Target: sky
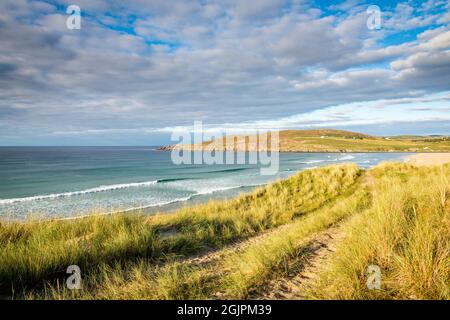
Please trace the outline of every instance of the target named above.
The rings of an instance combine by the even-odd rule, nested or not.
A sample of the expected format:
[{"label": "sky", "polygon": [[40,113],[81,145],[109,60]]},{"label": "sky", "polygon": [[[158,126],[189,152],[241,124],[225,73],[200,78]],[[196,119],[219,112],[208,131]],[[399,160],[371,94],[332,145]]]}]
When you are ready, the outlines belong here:
[{"label": "sky", "polygon": [[[300,129],[329,128],[344,129],[379,135],[420,134],[450,134],[450,2],[441,0],[413,1],[225,0],[166,0],[132,0],[126,1],[104,0],[33,1],[21,0],[1,0],[0,5],[0,145],[160,145],[169,143],[173,130],[190,129],[195,121],[201,121],[207,130],[238,129]],[[66,11],[69,5],[78,5],[81,11],[80,29],[68,29],[66,20],[71,17]],[[380,24],[374,25],[376,16],[368,8],[374,4],[380,9]]]}]

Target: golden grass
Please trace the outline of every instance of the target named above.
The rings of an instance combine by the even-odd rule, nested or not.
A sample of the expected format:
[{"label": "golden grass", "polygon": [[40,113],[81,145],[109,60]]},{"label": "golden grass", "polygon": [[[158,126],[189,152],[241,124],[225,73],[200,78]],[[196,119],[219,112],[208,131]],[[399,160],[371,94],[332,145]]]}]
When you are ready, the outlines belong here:
[{"label": "golden grass", "polygon": [[[341,299],[450,299],[450,169],[449,165],[429,168],[412,166],[404,164],[387,164],[371,170],[377,178],[373,207],[362,215],[356,217],[346,227],[347,238],[340,246],[333,260],[321,277],[320,284],[311,292],[312,298]],[[368,290],[366,283],[367,279],[366,270],[369,265],[378,265],[381,269],[381,290]]]},{"label": "golden grass", "polygon": [[65,270],[69,265],[78,265],[86,275],[95,274],[109,266],[122,266],[142,259],[153,263],[166,261],[178,256],[186,256],[200,251],[205,248],[217,248],[237,239],[244,238],[289,222],[295,218],[318,208],[330,201],[356,183],[362,171],[354,165],[343,165],[302,172],[284,181],[280,181],[231,201],[215,201],[191,208],[183,208],[172,214],[150,217],[120,214],[111,216],[95,216],[82,219],[58,221],[28,221],[24,223],[0,223],[0,243],[2,247],[0,254],[0,289],[7,292],[12,288],[18,294],[32,290],[40,290],[47,281],[56,286],[66,277]]},{"label": "golden grass", "polygon": [[[220,298],[246,299],[252,291],[258,288],[271,278],[284,275],[292,268],[291,261],[296,260],[308,245],[308,237],[337,223],[349,215],[362,210],[370,204],[370,197],[366,189],[356,191],[351,189],[331,203],[316,211],[312,212],[269,234],[260,241],[248,244],[244,249],[231,254],[225,249],[218,255],[222,258],[212,262],[198,265],[194,263],[170,262],[158,268],[144,261],[126,267],[104,268],[101,278],[95,277],[87,280],[89,289],[79,294],[77,298],[89,299],[93,298],[110,299],[206,299],[220,294]],[[74,292],[66,292],[61,296],[51,288],[46,296],[52,298],[71,297]]]},{"label": "golden grass", "polygon": [[230,298],[245,299],[254,291],[265,284],[271,278],[289,275],[291,269],[297,269],[296,263],[302,263],[302,255],[306,254],[310,238],[319,232],[334,225],[348,216],[359,212],[370,204],[370,197],[367,191],[363,188],[348,196],[339,198],[334,205],[325,207],[311,214],[292,223],[280,232],[254,245],[250,246],[242,252],[229,256],[224,263],[223,268],[231,271],[221,279],[221,286],[225,292],[224,296]]},{"label": "golden grass", "polygon": [[[140,215],[120,215],[95,217],[66,221],[28,221],[24,223],[4,223],[0,224],[0,277],[1,288],[6,291],[13,286],[16,298],[39,299],[159,299],[249,298],[271,280],[288,278],[300,270],[312,240],[319,233],[333,226],[338,227],[345,237],[307,293],[308,297],[315,299],[450,299],[450,166],[420,167],[402,163],[385,163],[365,172],[352,165],[333,166],[302,172],[284,181],[280,181],[230,201],[214,201],[203,205],[181,209],[171,214],[148,217]],[[65,267],[75,263],[82,268],[83,290],[68,290],[65,286]],[[381,290],[368,290],[366,270],[372,264],[381,268]],[[193,254],[202,253],[207,248],[215,253],[206,260],[190,260]],[[246,241],[241,246],[237,241]]]}]

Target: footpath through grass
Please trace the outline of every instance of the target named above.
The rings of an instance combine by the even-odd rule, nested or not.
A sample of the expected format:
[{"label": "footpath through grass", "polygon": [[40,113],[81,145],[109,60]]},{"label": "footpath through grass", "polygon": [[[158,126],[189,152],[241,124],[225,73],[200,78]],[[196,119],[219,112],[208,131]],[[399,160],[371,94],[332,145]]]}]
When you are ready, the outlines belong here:
[{"label": "footpath through grass", "polygon": [[[405,164],[385,164],[370,170],[376,179],[375,193],[373,206],[362,214],[355,217],[345,228],[347,238],[339,247],[332,262],[322,274],[319,284],[310,292],[311,298],[332,299],[450,299],[450,165],[430,167],[416,167]],[[371,265],[379,267],[381,272],[381,286],[379,290],[369,290],[367,286],[368,275],[367,268]]]},{"label": "footpath through grass", "polygon": [[[0,277],[3,288],[15,287],[15,298],[44,299],[201,299],[207,298],[246,299],[270,281],[290,277],[299,270],[307,257],[306,253],[316,235],[331,227],[337,227],[344,237],[318,274],[317,281],[312,282],[304,296],[315,299],[450,299],[450,165],[430,167],[417,167],[402,163],[384,163],[366,172],[353,165],[341,165],[306,171],[230,201],[215,201],[204,205],[181,209],[172,214],[153,217],[119,215],[66,221],[3,223],[0,227],[0,243],[4,249],[0,254]],[[65,268],[72,264],[80,265],[82,271],[83,285],[82,290],[68,290],[65,286]],[[370,265],[379,267],[381,272],[381,286],[379,290],[369,290],[367,269]],[[197,253],[203,253],[198,259],[187,259]]]},{"label": "footpath through grass", "polygon": [[67,276],[66,270],[69,265],[78,265],[81,269],[84,277],[97,277],[107,267],[123,268],[142,261],[153,264],[160,264],[178,257],[191,255],[206,248],[218,248],[232,241],[248,237],[292,221],[296,218],[315,210],[332,200],[353,186],[360,178],[362,170],[353,165],[340,165],[302,172],[284,181],[280,181],[233,200],[225,201],[215,201],[191,208],[183,208],[172,214],[160,215],[153,217],[121,214],[110,216],[97,216],[74,220],[50,221],[4,222],[0,224],[0,290],[7,294],[13,292],[19,298],[31,291],[38,292],[46,285],[59,287]]},{"label": "footpath through grass", "polygon": [[225,249],[218,253],[218,259],[205,262],[169,262],[158,268],[146,261],[130,264],[125,267],[118,265],[111,267],[105,266],[96,274],[86,279],[86,290],[75,292],[52,286],[47,287],[42,297],[53,299],[66,299],[70,298],[93,299],[205,299],[214,298],[243,299],[271,279],[285,275],[298,263],[304,250],[308,247],[310,237],[317,233],[334,225],[348,216],[364,210],[370,205],[370,195],[366,187],[359,190],[353,187],[330,203],[297,219],[291,223],[280,227],[256,241],[252,241],[241,250],[231,251]]}]

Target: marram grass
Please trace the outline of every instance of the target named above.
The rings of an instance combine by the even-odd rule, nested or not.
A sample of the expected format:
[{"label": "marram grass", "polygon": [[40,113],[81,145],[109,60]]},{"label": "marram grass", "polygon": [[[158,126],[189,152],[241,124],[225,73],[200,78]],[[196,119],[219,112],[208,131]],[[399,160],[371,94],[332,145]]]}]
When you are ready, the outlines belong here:
[{"label": "marram grass", "polygon": [[[341,165],[306,171],[232,200],[211,202],[203,205],[178,210],[171,214],[153,216],[133,215],[98,216],[68,221],[28,221],[21,223],[1,223],[0,228],[0,274],[1,290],[6,294],[14,293],[14,298],[37,299],[206,299],[212,298],[245,299],[256,295],[269,282],[282,278],[287,279],[299,271],[298,267],[306,257],[305,252],[311,240],[319,233],[331,227],[337,228],[345,236],[327,262],[318,272],[317,279],[303,296],[315,299],[450,299],[450,166],[418,167],[400,163],[385,163],[366,172],[353,165]],[[81,290],[68,290],[65,285],[65,269],[72,264],[80,265],[83,281]],[[369,290],[366,284],[368,265],[378,265],[381,271],[381,290]],[[200,259],[190,259],[198,254]]]},{"label": "marram grass", "polygon": [[344,165],[302,172],[287,180],[277,182],[236,199],[227,201],[215,201],[191,208],[183,208],[171,214],[152,216],[119,214],[110,216],[96,216],[71,220],[8,222],[0,223],[0,287],[3,292],[13,291],[20,296],[21,292],[40,288],[45,284],[54,281],[55,285],[66,277],[65,271],[69,265],[77,265],[88,273],[97,272],[97,267],[129,263],[141,259],[155,263],[198,252],[205,248],[218,247],[237,239],[244,238],[289,222],[297,217],[318,208],[355,184],[363,172],[354,165]]},{"label": "marram grass", "polygon": [[[319,283],[310,293],[312,298],[339,299],[450,299],[450,166],[423,167],[419,168],[404,164],[385,164],[370,171],[377,177],[374,192],[375,196],[373,206],[361,215],[357,216],[345,226],[346,238],[339,247],[333,259],[322,274]],[[366,273],[368,265],[378,265],[381,270],[381,290],[368,290]]]}]

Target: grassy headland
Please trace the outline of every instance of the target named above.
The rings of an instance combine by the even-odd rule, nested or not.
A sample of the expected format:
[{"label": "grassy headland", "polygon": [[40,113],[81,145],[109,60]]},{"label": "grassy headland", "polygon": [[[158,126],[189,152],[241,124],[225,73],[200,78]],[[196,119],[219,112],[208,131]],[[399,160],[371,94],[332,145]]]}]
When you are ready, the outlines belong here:
[{"label": "grassy headland", "polygon": [[[318,236],[332,229],[343,235],[336,251],[331,253],[327,264],[316,271],[317,280],[300,289],[306,298],[382,299],[450,299],[450,165],[419,167],[403,163],[385,163],[367,171],[350,164],[332,166],[301,172],[288,179],[276,182],[232,200],[214,201],[194,207],[180,209],[173,213],[153,216],[122,214],[107,216],[95,216],[74,220],[4,222],[0,224],[0,293],[18,298],[71,299],[145,299],[256,298],[263,296],[268,282],[289,281],[304,270],[309,261],[314,258],[313,248]],[[80,265],[83,281],[81,290],[68,290],[65,285],[66,269],[70,265]],[[369,265],[377,265],[382,270],[381,290],[368,290],[366,270]]]},{"label": "grassy headland", "polygon": [[[446,136],[415,136],[383,137],[373,136],[349,131],[326,129],[321,130],[285,130],[279,132],[279,151],[282,152],[450,152],[450,138]],[[190,148],[193,150],[200,150],[211,149],[227,151],[248,151],[265,150],[260,145],[258,150],[258,143],[252,143],[249,138],[247,141],[243,136],[230,136],[225,139],[221,138],[211,141],[206,141],[201,144],[183,145],[175,145],[161,148],[162,150],[183,149]],[[232,141],[235,140],[231,145],[227,146],[226,140]]]}]

